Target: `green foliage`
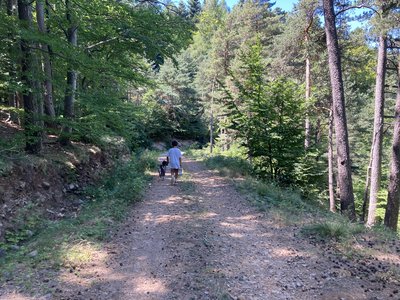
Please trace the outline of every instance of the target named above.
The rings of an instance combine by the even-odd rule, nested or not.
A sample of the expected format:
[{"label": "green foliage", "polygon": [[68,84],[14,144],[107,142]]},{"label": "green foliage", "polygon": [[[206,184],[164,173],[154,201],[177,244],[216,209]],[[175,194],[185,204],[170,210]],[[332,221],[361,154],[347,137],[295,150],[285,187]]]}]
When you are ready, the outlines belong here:
[{"label": "green foliage", "polygon": [[205,162],[208,167],[212,169],[217,169],[222,175],[232,177],[246,176],[252,173],[253,171],[252,167],[249,162],[243,159],[236,157],[222,156],[218,155],[216,156],[211,156],[206,159]]},{"label": "green foliage", "polygon": [[242,74],[241,81],[233,77],[235,85],[239,92],[235,99],[227,90],[227,106],[230,111],[229,118],[231,124],[230,128],[235,130],[235,135],[243,141],[243,145],[247,148],[248,154],[258,173],[271,179],[283,182],[293,182],[293,171],[295,164],[299,161],[303,151],[303,129],[304,107],[303,102],[295,83],[282,78],[269,82],[265,80],[264,64],[262,60],[261,45],[257,44],[250,46],[248,53],[242,53]]},{"label": "green foliage", "polygon": [[157,75],[155,79],[157,83],[156,88],[149,91],[146,95],[146,106],[148,107],[147,126],[149,129],[149,136],[154,139],[159,139],[171,137],[175,137],[183,139],[203,140],[207,130],[202,119],[203,113],[203,108],[198,94],[193,87],[193,81],[197,71],[194,61],[189,52],[185,51],[177,58],[177,65],[174,65],[172,61],[168,60]]},{"label": "green foliage", "polygon": [[[44,92],[32,83],[18,81],[21,76],[19,39],[23,38],[30,45],[36,45],[31,49],[34,59],[27,77],[36,80],[38,85],[46,79],[51,81],[54,92],[53,96],[56,118],[46,121],[48,131],[54,134],[60,134],[59,127],[67,126],[73,129],[70,135],[64,133],[63,137],[104,145],[103,140],[109,137],[121,136],[132,149],[149,144],[148,136],[142,125],[145,108],[134,104],[126,96],[134,88],[150,86],[150,63],[160,64],[167,58],[174,60],[174,56],[182,49],[188,46],[191,35],[192,23],[174,12],[174,9],[167,9],[163,6],[108,0],[103,0],[71,2],[69,13],[70,20],[66,20],[67,8],[64,4],[48,8],[48,13],[45,22],[49,30],[45,33],[41,33],[33,17],[31,24],[19,22],[15,12],[10,16],[2,6],[0,11],[2,27],[0,31],[0,35],[5,42],[1,46],[0,65],[0,102],[5,102],[9,95],[23,91],[34,91],[35,96],[40,96]],[[74,119],[65,118],[63,111],[67,85],[66,74],[71,69],[78,73],[78,81],[74,106]],[[38,51],[37,45],[48,45],[51,52],[45,54],[50,57],[53,76],[48,79],[39,67],[45,58],[44,50]],[[72,22],[78,26],[78,46],[72,46],[64,36]],[[32,135],[25,129],[26,140],[29,144]],[[30,2],[30,7],[33,11],[35,3]]]},{"label": "green foliage", "polygon": [[[70,264],[75,264],[83,259],[93,251],[97,243],[109,237],[110,229],[118,224],[124,218],[132,203],[139,200],[147,185],[149,177],[144,173],[149,167],[153,169],[156,162],[156,153],[145,151],[129,161],[120,162],[95,186],[88,188],[84,191],[84,197],[87,199],[79,213],[75,218],[70,218],[58,221],[47,221],[36,214],[32,208],[26,208],[31,214],[24,222],[25,226],[18,230],[7,233],[7,243],[0,245],[1,249],[6,250],[12,245],[20,245],[20,250],[10,251],[7,256],[0,258],[0,275],[15,271],[15,262],[18,261],[20,267],[24,267],[27,272],[32,269],[51,268],[57,268]],[[78,255],[69,248],[80,249],[83,244],[94,246],[87,249],[88,253],[80,251],[82,255]],[[30,257],[26,255],[35,250],[39,253],[36,257]],[[13,275],[18,277],[18,273]]]},{"label": "green foliage", "polygon": [[346,220],[337,218],[336,220],[332,221],[325,221],[320,223],[316,223],[304,226],[301,231],[305,236],[309,237],[313,237],[324,241],[328,240],[341,241],[347,240],[356,234],[360,233],[365,230],[362,225],[352,224]]}]

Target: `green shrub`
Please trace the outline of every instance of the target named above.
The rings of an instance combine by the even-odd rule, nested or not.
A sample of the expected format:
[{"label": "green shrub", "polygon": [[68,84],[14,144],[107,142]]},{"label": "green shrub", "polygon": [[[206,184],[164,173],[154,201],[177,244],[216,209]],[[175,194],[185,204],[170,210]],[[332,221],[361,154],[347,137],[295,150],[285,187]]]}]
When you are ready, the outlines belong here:
[{"label": "green shrub", "polygon": [[312,237],[316,238],[320,240],[326,240],[343,241],[347,240],[351,237],[364,231],[365,230],[363,226],[358,224],[351,223],[343,218],[339,216],[335,216],[334,220],[325,221],[317,223],[307,225],[302,228],[301,233],[305,236]]}]

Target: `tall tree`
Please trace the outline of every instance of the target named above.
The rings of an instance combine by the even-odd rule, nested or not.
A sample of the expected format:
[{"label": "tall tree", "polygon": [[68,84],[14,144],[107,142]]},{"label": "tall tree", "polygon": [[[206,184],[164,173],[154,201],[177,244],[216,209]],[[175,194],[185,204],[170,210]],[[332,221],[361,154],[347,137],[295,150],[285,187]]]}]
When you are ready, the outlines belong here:
[{"label": "tall tree", "polygon": [[329,125],[328,136],[328,183],[329,199],[329,203],[330,211],[332,212],[336,212],[335,198],[334,187],[334,164],[333,143],[333,122],[334,124],[333,115],[333,111],[334,110],[330,109],[329,118],[329,122],[328,127]]},{"label": "tall tree", "polygon": [[391,159],[390,176],[388,190],[387,205],[384,220],[384,225],[391,229],[395,231],[397,230],[399,216],[400,200],[400,56],[398,59],[397,75],[398,73],[397,82],[397,92],[395,109],[395,113],[394,126],[392,148],[391,155]]},{"label": "tall tree", "polygon": [[[310,48],[310,31],[311,31],[315,16],[314,16],[316,9],[316,4],[313,0],[309,3],[304,3],[305,9],[306,21],[306,25],[304,31],[304,36],[305,52],[306,50],[305,57],[305,97],[306,103],[310,103],[311,89],[311,73]],[[305,149],[308,149],[310,147],[311,137],[311,124],[308,110],[306,113],[305,126]]]},{"label": "tall tree", "polygon": [[375,95],[374,123],[374,127],[371,150],[371,178],[370,191],[368,215],[367,222],[367,226],[373,226],[375,222],[376,212],[376,208],[378,200],[378,193],[380,189],[381,170],[382,152],[383,133],[384,115],[384,91],[385,85],[386,63],[386,51],[387,53],[386,36],[380,35],[379,41],[376,78]]},{"label": "tall tree", "polygon": [[[49,116],[53,118],[55,117],[55,111],[53,101],[53,95],[52,72],[52,68],[50,58],[50,50],[48,44],[42,42],[41,45],[43,61],[43,69],[45,77],[44,82],[44,101],[45,113]],[[39,30],[43,35],[47,35],[47,28],[45,22],[45,15],[44,0],[36,0],[36,12],[37,22]]]},{"label": "tall tree", "polygon": [[347,123],[345,108],[345,103],[340,54],[336,26],[336,21],[333,0],[323,0],[323,6],[325,21],[325,26],[331,84],[336,138],[338,167],[338,181],[340,192],[340,204],[341,212],[345,214],[352,220],[356,219],[355,211],[351,167],[351,163],[348,136]]},{"label": "tall tree", "polygon": [[42,104],[38,96],[39,92],[38,90],[39,84],[37,80],[37,64],[35,60],[35,56],[32,50],[33,47],[26,37],[32,29],[32,2],[27,0],[18,0],[18,15],[21,22],[21,26],[24,31],[21,40],[21,80],[24,85],[23,97],[24,109],[25,113],[24,118],[24,123],[26,139],[26,143],[25,148],[28,153],[39,153],[42,149]]},{"label": "tall tree", "polygon": [[[70,123],[74,116],[74,106],[75,96],[77,85],[77,73],[74,69],[74,67],[71,63],[68,68],[67,75],[67,83],[64,100],[64,118],[66,119],[66,123],[63,130],[63,135],[61,138],[61,143],[64,145],[68,145],[70,142],[70,135],[72,132],[72,128]],[[69,25],[67,32],[67,39],[69,44],[73,47],[77,47],[77,35],[78,27],[76,23],[76,18],[73,14],[71,2],[70,0],[66,0],[66,18]]]},{"label": "tall tree", "polygon": [[[16,91],[10,90],[12,91],[9,91],[8,99],[8,103],[10,107],[18,107],[19,105],[18,100],[18,96]],[[15,16],[17,7],[16,6],[16,0],[7,0],[6,4],[7,10],[7,15],[10,17]],[[15,38],[14,38],[12,33],[11,32],[8,34],[11,41],[13,41],[8,46],[8,51],[10,58],[13,56],[13,53],[17,52],[16,46],[15,43]],[[10,59],[9,69],[10,79],[17,77],[17,75],[16,64],[12,62],[12,59]],[[18,117],[15,113],[11,112],[11,119],[16,122],[20,122]]]}]

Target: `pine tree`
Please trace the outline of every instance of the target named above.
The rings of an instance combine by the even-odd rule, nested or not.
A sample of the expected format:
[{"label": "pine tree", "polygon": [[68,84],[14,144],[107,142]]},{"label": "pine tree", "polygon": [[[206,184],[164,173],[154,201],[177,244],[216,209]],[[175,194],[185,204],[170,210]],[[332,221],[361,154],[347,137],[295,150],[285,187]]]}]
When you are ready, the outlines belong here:
[{"label": "pine tree", "polygon": [[191,19],[195,19],[200,13],[202,8],[201,5],[200,0],[189,0],[188,4],[189,6],[188,10],[189,10],[188,14]]},{"label": "pine tree", "polygon": [[341,64],[336,26],[335,20],[334,5],[332,0],[324,0],[323,3],[327,41],[328,54],[332,93],[335,128],[337,149],[338,171],[338,180],[340,192],[341,209],[342,213],[346,214],[351,220],[355,220],[355,211],[351,166],[346,114],[345,109],[343,84]]}]

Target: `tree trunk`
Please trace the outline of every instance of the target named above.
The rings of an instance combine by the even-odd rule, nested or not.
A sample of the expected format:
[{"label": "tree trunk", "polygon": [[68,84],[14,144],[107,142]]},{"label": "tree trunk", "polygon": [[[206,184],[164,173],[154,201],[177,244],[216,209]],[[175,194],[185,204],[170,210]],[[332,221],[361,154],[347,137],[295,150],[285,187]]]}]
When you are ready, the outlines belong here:
[{"label": "tree trunk", "polygon": [[[307,105],[309,104],[310,94],[311,89],[310,76],[310,60],[307,53],[306,63],[305,78],[305,85],[306,83],[305,90],[306,88],[305,95],[305,101]],[[311,137],[311,125],[309,117],[308,108],[307,108],[305,124],[305,141],[304,146],[306,150],[310,147]],[[306,44],[308,40],[308,35],[306,35]]]},{"label": "tree trunk", "polygon": [[[49,52],[49,48],[47,44],[41,44],[41,48],[43,52],[43,70],[45,75],[44,86],[44,102],[45,112],[49,117],[54,118],[55,116],[55,111],[53,101],[53,94],[52,73],[52,69]],[[45,17],[44,4],[43,0],[36,0],[36,10],[37,20],[39,31],[43,34],[47,34],[47,29],[45,23]]]},{"label": "tree trunk", "polygon": [[[7,16],[11,16],[15,15],[16,11],[16,4],[15,0],[7,0],[6,4],[7,12]],[[17,93],[14,91],[9,91],[8,100],[8,104],[10,107],[17,108],[18,105],[17,100]],[[15,78],[16,76],[16,68],[17,70],[15,63],[11,62],[10,64],[9,75],[10,73],[10,78]],[[20,121],[18,113],[11,111],[10,113],[10,117],[12,121],[17,123],[20,124]],[[8,50],[10,55],[12,58],[14,51],[20,51],[16,49],[15,45],[11,44]],[[9,39],[13,41],[13,43],[15,42],[15,38],[11,32],[9,34]]]},{"label": "tree trunk", "polygon": [[333,148],[333,112],[331,108],[329,118],[329,123],[328,144],[328,181],[329,195],[330,211],[332,212],[336,212],[335,198],[334,187],[334,174],[333,165],[334,161]]},{"label": "tree trunk", "polygon": [[398,223],[400,202],[400,58],[399,56],[398,69],[398,84],[396,101],[395,110],[395,116],[393,137],[392,148],[391,161],[390,176],[388,190],[388,194],[386,210],[384,220],[384,225],[396,232]]},{"label": "tree trunk", "polygon": [[210,154],[212,154],[213,153],[214,143],[213,130],[214,132],[214,117],[213,112],[214,94],[214,90],[215,78],[212,83],[211,98],[211,104],[210,121]]},{"label": "tree trunk", "polygon": [[[67,84],[64,101],[64,116],[66,123],[63,129],[63,133],[60,141],[62,145],[70,145],[70,136],[72,132],[71,122],[72,122],[74,115],[74,106],[75,96],[77,84],[77,74],[75,70],[70,66],[67,72]],[[72,46],[77,47],[77,26],[74,21],[71,12],[71,5],[69,0],[66,0],[66,17],[70,27],[68,29],[67,35],[68,41]]]},{"label": "tree trunk", "polygon": [[374,122],[374,129],[371,150],[372,155],[371,158],[371,180],[367,226],[374,226],[376,215],[376,208],[378,200],[378,194],[380,189],[381,167],[382,154],[384,107],[384,90],[386,67],[386,50],[387,52],[386,39],[384,36],[380,36],[379,40],[378,56],[377,69],[375,95]]},{"label": "tree trunk", "polygon": [[324,0],[323,2],[325,21],[325,27],[327,42],[330,76],[332,92],[336,142],[337,147],[338,173],[338,179],[340,194],[341,212],[347,215],[351,220],[355,220],[355,211],[351,169],[350,153],[349,148],[347,124],[345,109],[345,104],[343,84],[341,64],[334,12],[333,0]]},{"label": "tree trunk", "polygon": [[369,164],[368,165],[366,177],[365,188],[363,198],[363,204],[362,209],[361,222],[365,222],[365,218],[367,213],[368,202],[370,195],[371,174],[371,170],[372,166],[371,167],[372,162],[371,157],[372,159],[372,150],[371,148]]},{"label": "tree trunk", "polygon": [[[35,73],[35,66],[36,68],[35,59],[28,41],[21,39],[21,72],[22,70],[21,79],[22,82],[25,86],[25,90],[23,93],[23,99],[25,115],[24,116],[24,124],[26,140],[25,148],[27,152],[36,154],[40,152],[42,148],[42,128],[41,115],[42,109],[40,100],[38,96],[38,81],[30,78],[36,78]],[[24,27],[28,30],[32,25],[32,17],[30,3],[25,0],[18,0],[18,15]]]}]

